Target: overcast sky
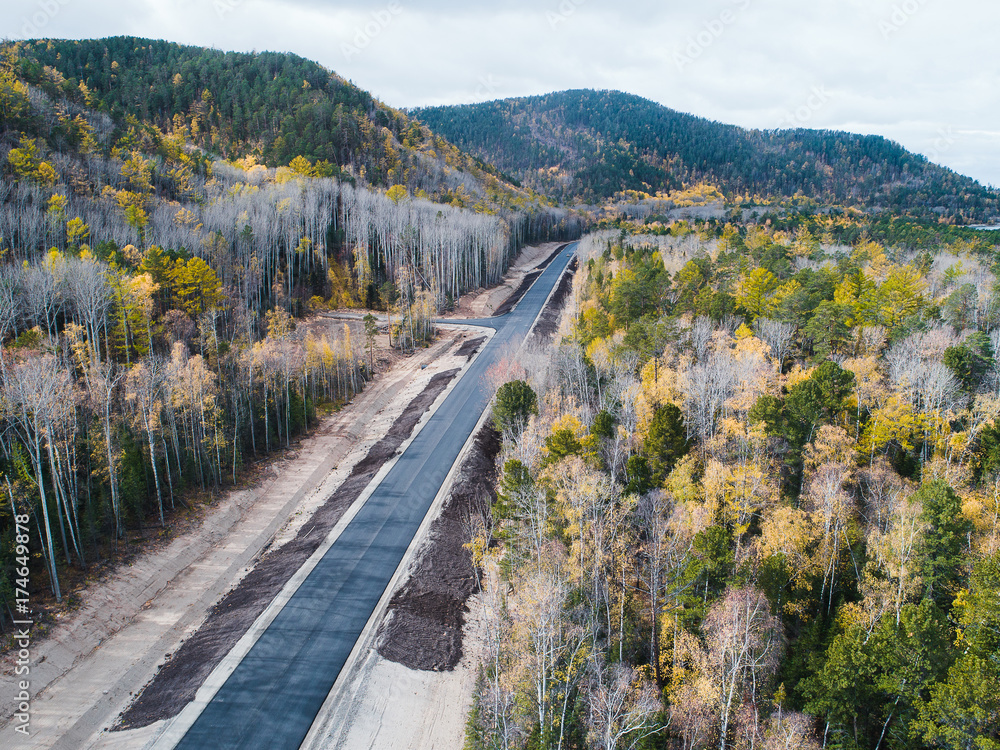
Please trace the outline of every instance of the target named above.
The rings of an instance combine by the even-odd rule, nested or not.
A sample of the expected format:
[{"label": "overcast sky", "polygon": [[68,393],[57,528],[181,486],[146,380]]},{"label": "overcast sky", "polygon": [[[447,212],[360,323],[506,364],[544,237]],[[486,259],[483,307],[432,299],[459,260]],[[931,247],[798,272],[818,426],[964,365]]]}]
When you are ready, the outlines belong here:
[{"label": "overcast sky", "polygon": [[11,38],[59,37],[86,38],[128,34],[232,50],[284,50],[314,59],[395,107],[464,103],[578,88],[616,89],[644,96],[674,109],[745,127],[809,127],[881,134],[985,184],[1000,185],[1000,4],[994,0],[607,0],[499,0],[483,4],[453,0],[388,0],[381,2],[312,0],[4,0],[0,36]]}]

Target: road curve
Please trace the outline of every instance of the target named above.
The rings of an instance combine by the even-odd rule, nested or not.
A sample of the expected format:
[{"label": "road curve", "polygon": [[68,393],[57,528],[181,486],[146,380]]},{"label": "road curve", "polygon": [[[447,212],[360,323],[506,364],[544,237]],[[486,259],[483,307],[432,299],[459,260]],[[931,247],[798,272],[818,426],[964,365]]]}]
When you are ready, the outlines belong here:
[{"label": "road curve", "polygon": [[[492,397],[482,376],[501,354],[522,343],[576,249],[572,242],[552,261],[513,310],[502,317],[474,322],[496,328],[496,333],[349,524],[274,619],[178,743],[180,750],[229,749],[295,750],[301,744],[455,461]],[[455,320],[448,323],[473,323]]]}]

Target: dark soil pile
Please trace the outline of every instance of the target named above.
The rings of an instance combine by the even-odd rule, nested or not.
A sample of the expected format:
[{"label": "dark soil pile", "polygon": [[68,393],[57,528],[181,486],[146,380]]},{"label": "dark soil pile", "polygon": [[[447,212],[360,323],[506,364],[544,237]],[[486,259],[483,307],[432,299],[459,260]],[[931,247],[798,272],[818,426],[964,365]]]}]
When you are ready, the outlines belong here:
[{"label": "dark soil pile", "polygon": [[567,267],[556,289],[549,299],[546,305],[541,313],[532,333],[533,340],[539,343],[548,342],[557,332],[563,308],[571,290],[575,273],[578,267],[578,259],[574,258]]},{"label": "dark soil pile", "polygon": [[193,698],[210,673],[246,632],[291,577],[316,550],[343,515],[361,494],[381,467],[410,435],[421,417],[460,371],[456,369],[434,375],[422,392],[411,401],[387,433],[352,470],[349,476],[299,531],[295,539],[265,555],[249,573],[212,609],[202,626],[171,656],[116,723],[115,731],[139,728],[177,715]]},{"label": "dark soil pile", "polygon": [[389,610],[392,614],[381,626],[378,651],[385,658],[413,669],[428,671],[451,671],[462,658],[462,635],[468,598],[478,591],[478,580],[470,552],[462,546],[469,541],[470,531],[469,519],[490,506],[495,498],[496,459],[501,447],[500,436],[487,421],[476,436],[474,446],[462,465],[459,477],[440,514],[430,529],[429,538],[415,564],[411,576],[390,601]]},{"label": "dark soil pile", "polygon": [[473,357],[486,340],[486,336],[482,336],[477,338],[471,339],[466,341],[456,350],[455,355],[460,357],[465,356],[469,360]]}]

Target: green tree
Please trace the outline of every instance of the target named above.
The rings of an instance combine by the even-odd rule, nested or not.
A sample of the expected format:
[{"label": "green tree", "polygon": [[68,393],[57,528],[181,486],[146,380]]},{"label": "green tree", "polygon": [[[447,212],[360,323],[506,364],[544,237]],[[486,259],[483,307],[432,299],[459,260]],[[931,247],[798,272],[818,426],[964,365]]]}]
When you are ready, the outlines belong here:
[{"label": "green tree", "polygon": [[989,336],[982,332],[977,331],[968,337],[962,345],[949,347],[945,350],[942,361],[962,384],[967,391],[972,392],[976,390],[987,372],[992,367],[994,354]]},{"label": "green tree", "polygon": [[959,597],[956,608],[960,613],[957,647],[963,652],[943,680],[931,688],[929,698],[919,706],[919,721],[915,724],[914,733],[931,746],[955,750],[1000,750],[1000,595],[1000,554],[996,553],[978,561],[974,569],[968,592]]},{"label": "green tree", "polygon": [[852,313],[850,306],[823,300],[817,307],[803,330],[804,334],[813,342],[813,350],[816,357],[827,358],[830,354],[841,352],[848,339],[849,331],[848,322]]},{"label": "green tree", "polygon": [[784,435],[786,430],[783,412],[785,404],[778,398],[769,394],[763,394],[757,400],[748,414],[748,419],[751,424],[765,423],[765,428],[768,435],[773,436]]},{"label": "green tree", "polygon": [[933,480],[923,484],[914,495],[914,501],[919,501],[922,507],[921,518],[928,526],[918,553],[918,558],[925,586],[925,596],[946,611],[950,610],[953,597],[958,592],[966,557],[965,551],[967,535],[971,528],[969,522],[963,517],[961,500],[948,483],[943,480]]},{"label": "green tree", "polygon": [[942,310],[942,315],[955,329],[960,331],[964,329],[974,327],[974,321],[979,302],[979,294],[974,284],[966,283],[951,293],[945,301]]},{"label": "green tree", "polygon": [[788,436],[791,442],[798,447],[802,447],[811,440],[815,428],[822,424],[832,423],[845,406],[845,402],[853,392],[854,374],[832,361],[828,360],[820,364],[809,378],[795,385],[789,390],[785,403],[788,422]]},{"label": "green tree", "polygon": [[547,463],[555,463],[564,458],[570,455],[578,455],[582,453],[584,447],[573,431],[567,427],[553,431],[545,440],[545,445],[548,451]]},{"label": "green tree", "polygon": [[624,490],[626,494],[632,494],[641,495],[653,488],[652,475],[647,457],[637,454],[632,456],[627,460],[625,471],[626,485]]},{"label": "green tree", "polygon": [[603,438],[609,439],[614,436],[615,420],[614,416],[606,410],[602,410],[596,414],[590,429],[591,434]]},{"label": "green tree", "polygon": [[497,490],[497,500],[492,511],[494,518],[499,521],[514,518],[523,500],[533,489],[534,483],[527,467],[520,461],[516,459],[509,459],[504,464]]},{"label": "green tree", "polygon": [[770,296],[777,286],[778,280],[776,276],[765,268],[757,268],[744,276],[740,281],[737,288],[736,299],[738,306],[742,308],[753,318],[767,316],[771,310]]},{"label": "green tree", "polygon": [[683,417],[679,408],[671,402],[656,409],[644,444],[644,448],[654,480],[659,483],[669,474],[677,460],[687,454],[690,444],[687,438]]},{"label": "green tree", "polygon": [[537,396],[533,390],[525,381],[517,380],[505,383],[498,389],[493,409],[493,420],[497,430],[501,432],[508,431],[519,433],[524,429],[531,414],[537,414]]},{"label": "green tree", "polygon": [[609,305],[617,327],[627,327],[629,323],[639,319],[642,315],[655,307],[654,287],[650,279],[645,273],[637,272],[630,268],[625,268],[616,275],[611,283]]},{"label": "green tree", "polygon": [[689,261],[675,274],[674,283],[674,288],[677,295],[677,308],[685,311],[693,310],[696,297],[706,282],[705,276],[700,266],[694,261]]},{"label": "green tree", "polygon": [[920,311],[924,304],[923,292],[924,284],[917,270],[910,265],[894,267],[884,283],[879,287],[877,295],[878,307],[882,323],[888,327],[897,326],[906,318]]},{"label": "green tree", "polygon": [[828,722],[833,747],[868,748],[915,748],[909,737],[916,726],[918,712],[932,685],[946,673],[951,656],[947,618],[931,603],[926,601],[918,605],[908,604],[901,609],[899,625],[892,616],[883,618],[872,633],[859,625],[851,625],[835,636],[826,653],[822,667],[803,683],[802,689],[807,699],[805,710]]},{"label": "green tree", "polygon": [[210,266],[202,258],[193,257],[186,262],[177,259],[171,272],[171,279],[174,295],[174,304],[186,313],[194,319],[204,311],[218,307],[222,303],[221,282]]}]

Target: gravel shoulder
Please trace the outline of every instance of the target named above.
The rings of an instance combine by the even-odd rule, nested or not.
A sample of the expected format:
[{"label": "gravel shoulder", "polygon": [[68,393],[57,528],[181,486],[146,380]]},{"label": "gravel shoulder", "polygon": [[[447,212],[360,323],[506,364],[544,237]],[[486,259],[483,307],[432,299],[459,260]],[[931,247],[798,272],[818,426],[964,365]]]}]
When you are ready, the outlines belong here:
[{"label": "gravel shoulder", "polygon": [[[396,361],[348,405],[324,420],[316,431],[270,464],[267,477],[253,488],[229,492],[205,510],[200,523],[168,543],[140,554],[129,564],[78,593],[83,606],[62,616],[52,627],[47,638],[33,645],[31,672],[31,735],[18,748],[140,747],[159,722],[134,732],[107,732],[159,670],[198,631],[214,607],[250,573],[266,553],[276,551],[298,537],[301,530],[390,429],[406,408],[437,373],[465,366],[469,358],[451,353],[472,337],[468,332],[445,332],[432,347]],[[7,733],[17,691],[10,655],[0,665],[0,718]]]}]

